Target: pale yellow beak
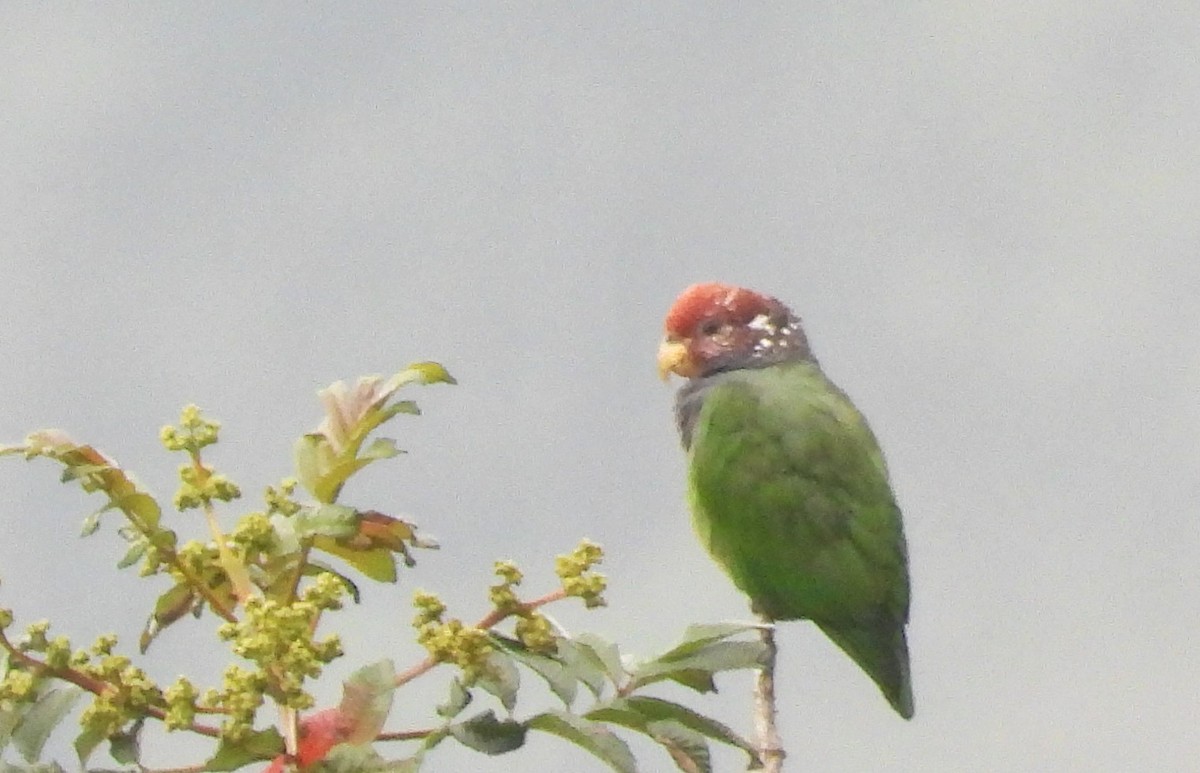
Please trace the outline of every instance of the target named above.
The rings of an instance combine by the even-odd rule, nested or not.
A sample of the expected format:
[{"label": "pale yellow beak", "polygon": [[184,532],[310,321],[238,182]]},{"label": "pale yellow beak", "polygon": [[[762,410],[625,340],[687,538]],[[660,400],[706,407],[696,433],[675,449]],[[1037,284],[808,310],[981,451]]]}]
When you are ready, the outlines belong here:
[{"label": "pale yellow beak", "polygon": [[687,341],[665,338],[660,345],[657,356],[657,366],[660,378],[665,381],[669,379],[671,372],[686,378],[694,375],[694,367],[688,355]]}]

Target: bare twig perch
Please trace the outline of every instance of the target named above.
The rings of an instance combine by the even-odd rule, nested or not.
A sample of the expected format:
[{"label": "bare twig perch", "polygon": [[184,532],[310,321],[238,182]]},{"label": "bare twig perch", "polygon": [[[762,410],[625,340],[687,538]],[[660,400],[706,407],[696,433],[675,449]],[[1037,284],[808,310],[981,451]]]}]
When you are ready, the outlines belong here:
[{"label": "bare twig perch", "polygon": [[754,695],[754,722],[756,734],[756,746],[763,764],[762,773],[780,773],[786,753],[779,736],[776,724],[775,669],[777,650],[775,640],[775,624],[770,618],[760,615],[763,624],[760,628],[759,634],[766,650],[761,670],[756,675]]}]

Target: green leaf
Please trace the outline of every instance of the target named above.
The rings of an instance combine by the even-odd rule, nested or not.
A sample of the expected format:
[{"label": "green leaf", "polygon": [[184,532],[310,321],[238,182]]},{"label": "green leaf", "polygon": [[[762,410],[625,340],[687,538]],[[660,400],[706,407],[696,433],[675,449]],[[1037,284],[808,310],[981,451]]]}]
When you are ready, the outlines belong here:
[{"label": "green leaf", "polygon": [[86,517],[82,523],[80,536],[85,537],[93,535],[100,525],[100,519],[104,512],[110,509],[111,505],[108,505]]},{"label": "green leaf", "polygon": [[398,575],[394,555],[388,548],[373,548],[365,551],[342,545],[329,537],[319,537],[314,540],[314,547],[342,559],[372,580],[391,583],[396,582]]},{"label": "green leaf", "polygon": [[418,773],[423,762],[424,758],[424,750],[411,757],[400,760],[389,761],[386,763],[388,767],[382,769],[388,773]]},{"label": "green leaf", "polygon": [[519,672],[512,658],[507,654],[501,651],[492,651],[488,656],[483,670],[477,682],[478,686],[496,697],[510,714],[515,708],[520,682]]},{"label": "green leaf", "polygon": [[27,765],[22,765],[10,763],[0,760],[0,773],[65,773],[64,769],[56,763],[39,763]]},{"label": "green leaf", "polygon": [[[421,411],[412,400],[401,400],[382,408],[374,408],[373,411],[368,411],[354,427],[354,442],[360,445],[364,439],[380,426],[387,423],[402,413],[417,417],[421,416]],[[398,453],[402,454],[405,452],[397,448]]]},{"label": "green leaf", "polygon": [[352,728],[345,739],[346,743],[359,745],[367,743],[376,737],[382,729],[391,710],[395,687],[395,670],[391,660],[382,660],[356,670],[343,684],[343,695],[339,707],[342,717],[349,721]]},{"label": "green leaf", "polygon": [[673,681],[698,693],[704,694],[717,692],[713,673],[708,671],[683,669],[678,671],[672,671],[657,678],[641,682],[634,682],[634,687],[640,687],[653,682],[665,680]]},{"label": "green leaf", "polygon": [[319,503],[333,503],[337,498],[344,483],[359,470],[371,463],[374,459],[353,457],[334,462],[318,479],[312,493]]},{"label": "green leaf", "polygon": [[647,734],[665,748],[680,770],[686,773],[711,773],[711,759],[709,750],[703,736],[676,722],[663,720],[647,724]]},{"label": "green leaf", "polygon": [[568,707],[572,704],[577,693],[578,680],[561,660],[531,651],[519,641],[493,632],[491,638],[494,644],[508,653],[518,662],[524,665],[544,679],[554,694]]},{"label": "green leaf", "polygon": [[89,476],[98,476],[115,468],[108,463],[93,464],[73,463],[65,457],[59,460],[68,465],[63,470],[60,476],[60,482],[67,483],[79,480],[84,490],[90,492],[100,489],[102,486],[100,482],[89,479]]},{"label": "green leaf", "polygon": [[136,764],[140,757],[140,733],[144,723],[144,719],[136,720],[129,730],[109,738],[109,754],[117,762],[123,764]]},{"label": "green leaf", "polygon": [[133,542],[122,559],[117,564],[117,569],[125,569],[135,564],[142,559],[148,547],[148,542],[143,539]]},{"label": "green leaf", "polygon": [[389,438],[377,438],[361,452],[359,459],[378,460],[392,458],[405,452],[396,447],[396,441]]},{"label": "green leaf", "polygon": [[617,725],[643,733],[649,721],[647,717],[630,707],[621,699],[614,699],[587,712],[583,715],[585,719]]},{"label": "green leaf", "polygon": [[392,440],[378,439],[360,457],[359,450],[366,437],[383,423],[401,413],[418,414],[417,406],[409,400],[385,405],[398,389],[410,383],[455,383],[443,367],[435,363],[416,363],[382,383],[378,376],[360,378],[354,386],[349,388],[342,382],[337,382],[318,392],[326,410],[326,418],[319,431],[304,436],[298,443],[295,450],[297,477],[301,483],[319,502],[330,503],[336,500],[343,485],[350,476],[373,461],[394,456],[400,452]]},{"label": "green leaf", "polygon": [[601,723],[591,721],[564,711],[549,711],[530,718],[526,723],[529,728],[552,734],[570,742],[589,752],[620,773],[638,773],[637,763],[626,743]]},{"label": "green leaf", "polygon": [[[419,415],[420,412],[412,401],[401,401],[389,406],[372,408],[367,410],[350,429],[342,455],[344,459],[354,459],[357,455],[362,443],[369,434],[383,424],[400,414]],[[385,401],[390,397],[390,393],[380,395],[380,399]],[[397,453],[404,453],[397,448]]]},{"label": "green leaf", "polygon": [[319,769],[321,773],[393,773],[418,770],[406,761],[394,762],[385,760],[369,747],[341,744],[336,747],[320,762]]},{"label": "green leaf", "polygon": [[156,500],[147,493],[140,491],[135,491],[130,493],[112,497],[112,504],[121,510],[133,521],[138,525],[139,530],[147,532],[158,528],[161,518],[161,508]]},{"label": "green leaf", "polygon": [[253,762],[272,759],[284,752],[284,742],[277,730],[273,727],[265,730],[253,732],[235,744],[222,739],[216,754],[207,761],[204,768],[205,771],[233,771]]},{"label": "green leaf", "polygon": [[[8,710],[0,708],[0,750],[3,750],[10,742],[12,733],[21,721],[21,715],[20,710],[15,707]],[[7,669],[0,669],[1,673]]]},{"label": "green leaf", "polygon": [[449,727],[449,732],[454,738],[467,747],[489,755],[497,755],[509,752],[521,747],[525,742],[526,728],[522,723],[511,720],[499,720],[491,710],[475,716],[464,722],[454,724]]},{"label": "green leaf", "polygon": [[20,723],[13,733],[12,742],[27,762],[36,762],[40,756],[43,748],[51,733],[71,710],[82,692],[79,688],[72,686],[65,688],[52,688],[43,692],[29,708],[24,711]]},{"label": "green leaf", "polygon": [[606,682],[606,671],[602,661],[592,648],[564,636],[558,640],[558,655],[570,677],[575,680],[583,683],[597,698],[602,695]]},{"label": "green leaf", "polygon": [[159,596],[156,602],[154,611],[144,628],[139,640],[139,649],[144,654],[152,642],[164,629],[184,616],[195,607],[196,596],[192,587],[186,582],[179,582]]},{"label": "green leaf", "polygon": [[147,537],[151,544],[161,550],[170,552],[176,550],[178,543],[178,538],[174,531],[167,529],[157,529]]},{"label": "green leaf", "polygon": [[410,363],[404,370],[392,377],[388,385],[396,389],[409,383],[420,383],[426,385],[438,383],[457,384],[457,382],[441,364],[430,361]]},{"label": "green leaf", "polygon": [[617,645],[595,634],[584,632],[573,639],[576,643],[592,650],[603,667],[608,678],[615,686],[620,686],[625,679],[626,674]]},{"label": "green leaf", "polygon": [[386,417],[383,421],[389,420],[395,416],[402,414],[420,416],[421,412],[416,403],[410,400],[403,400],[390,404],[380,412]]},{"label": "green leaf", "polygon": [[[757,752],[752,744],[725,724],[673,702],[647,696],[631,696],[624,699],[614,699],[583,715],[587,718],[623,726],[644,733],[667,747],[672,755],[681,754],[692,757],[691,766],[700,763],[701,753],[697,750],[704,741],[677,731],[675,727],[743,750],[749,758],[749,767],[755,768],[761,765]],[[707,759],[708,747],[703,747],[703,759]],[[701,764],[700,769],[708,769]],[[679,745],[677,749],[670,744]]]},{"label": "green leaf", "polygon": [[449,687],[449,694],[447,700],[436,707],[436,713],[446,719],[451,719],[458,715],[472,700],[472,694],[464,687],[459,679],[456,677],[451,680]]},{"label": "green leaf", "polygon": [[670,650],[658,656],[657,660],[666,661],[685,657],[713,642],[730,638],[747,632],[756,632],[762,628],[762,624],[728,622],[730,623],[700,624],[689,625],[685,630],[682,641]]},{"label": "green leaf", "polygon": [[81,765],[85,767],[88,759],[95,750],[105,739],[104,735],[93,730],[83,730],[76,738],[73,745]]},{"label": "green leaf", "polygon": [[301,538],[316,536],[323,536],[339,539],[353,536],[357,531],[359,518],[355,508],[333,504],[325,504],[315,507],[303,506],[289,520],[293,523],[296,534]]},{"label": "green leaf", "polygon": [[324,472],[333,462],[333,454],[328,440],[322,435],[318,433],[308,433],[298,439],[294,448],[294,460],[297,480],[309,493],[315,496],[319,484]]},{"label": "green leaf", "polygon": [[631,696],[624,699],[625,704],[652,721],[670,720],[678,723],[713,740],[742,749],[750,755],[751,763],[758,763],[757,752],[753,744],[723,723],[701,714],[681,704],[650,696]]},{"label": "green leaf", "polygon": [[[707,773],[711,770],[709,750],[702,734],[673,719],[667,718],[652,718],[638,710],[636,705],[618,698],[607,705],[588,712],[585,718],[619,725],[647,735],[665,748],[680,769],[689,773]],[[757,757],[751,759],[757,762]]]},{"label": "green leaf", "polygon": [[[711,641],[681,656],[674,656],[673,652],[659,658],[638,665],[633,671],[632,680],[636,687],[667,679],[672,679],[688,686],[699,683],[705,685],[704,693],[712,690],[711,675],[723,671],[760,667],[766,649],[761,642],[739,641]],[[707,682],[701,675],[709,675]]]}]

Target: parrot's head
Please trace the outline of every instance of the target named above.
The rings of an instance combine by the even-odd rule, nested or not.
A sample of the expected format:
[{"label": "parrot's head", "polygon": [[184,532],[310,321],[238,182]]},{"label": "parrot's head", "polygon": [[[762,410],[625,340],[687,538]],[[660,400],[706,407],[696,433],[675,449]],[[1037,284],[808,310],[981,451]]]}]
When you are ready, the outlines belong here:
[{"label": "parrot's head", "polygon": [[686,378],[696,378],[727,370],[759,367],[790,360],[813,358],[799,319],[779,300],[744,288],[713,282],[692,285],[683,291],[669,310],[665,322],[665,335],[658,352],[658,370],[664,381],[673,373]]}]

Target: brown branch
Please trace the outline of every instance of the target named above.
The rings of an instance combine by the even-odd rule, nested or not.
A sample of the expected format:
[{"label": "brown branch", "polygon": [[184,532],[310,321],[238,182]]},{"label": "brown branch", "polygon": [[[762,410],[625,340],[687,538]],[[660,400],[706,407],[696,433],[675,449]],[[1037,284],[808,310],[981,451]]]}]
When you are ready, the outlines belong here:
[{"label": "brown branch", "polygon": [[489,629],[511,616],[527,614],[545,605],[567,598],[568,595],[564,589],[560,588],[552,592],[531,601],[521,603],[511,608],[499,609],[495,608],[476,623],[475,627],[485,630]]},{"label": "brown branch", "polygon": [[[4,632],[0,630],[0,645],[17,664],[40,676],[55,678],[75,685],[97,696],[116,689],[114,685],[88,675],[69,667],[55,668],[43,661],[33,657],[13,645]],[[201,735],[216,738],[221,734],[218,728],[192,722],[186,729]],[[165,721],[166,711],[156,706],[147,706],[140,711],[142,715],[161,721]]]},{"label": "brown branch", "polygon": [[211,610],[227,622],[238,623],[238,618],[213,591],[180,560],[173,549],[169,551],[167,558],[171,566],[181,573],[186,579],[189,586],[199,594],[208,604]]},{"label": "brown branch", "polygon": [[395,676],[393,686],[398,688],[404,685],[436,667],[440,662],[431,657],[427,657],[426,659]]},{"label": "brown branch", "polygon": [[423,739],[437,731],[431,727],[431,729],[404,731],[399,731],[383,732],[376,736],[375,741],[398,741],[419,740]]},{"label": "brown branch", "polygon": [[57,669],[50,666],[45,662],[31,656],[14,646],[4,633],[0,630],[0,644],[8,653],[10,658],[26,669],[40,676],[48,676],[72,683],[81,688],[96,695],[101,695],[112,687],[106,682],[94,678],[70,668]]},{"label": "brown branch", "polygon": [[301,545],[301,549],[298,558],[295,573],[291,581],[286,599],[286,603],[290,605],[298,597],[299,587],[304,575],[304,571],[307,564],[312,547],[307,539]]}]

